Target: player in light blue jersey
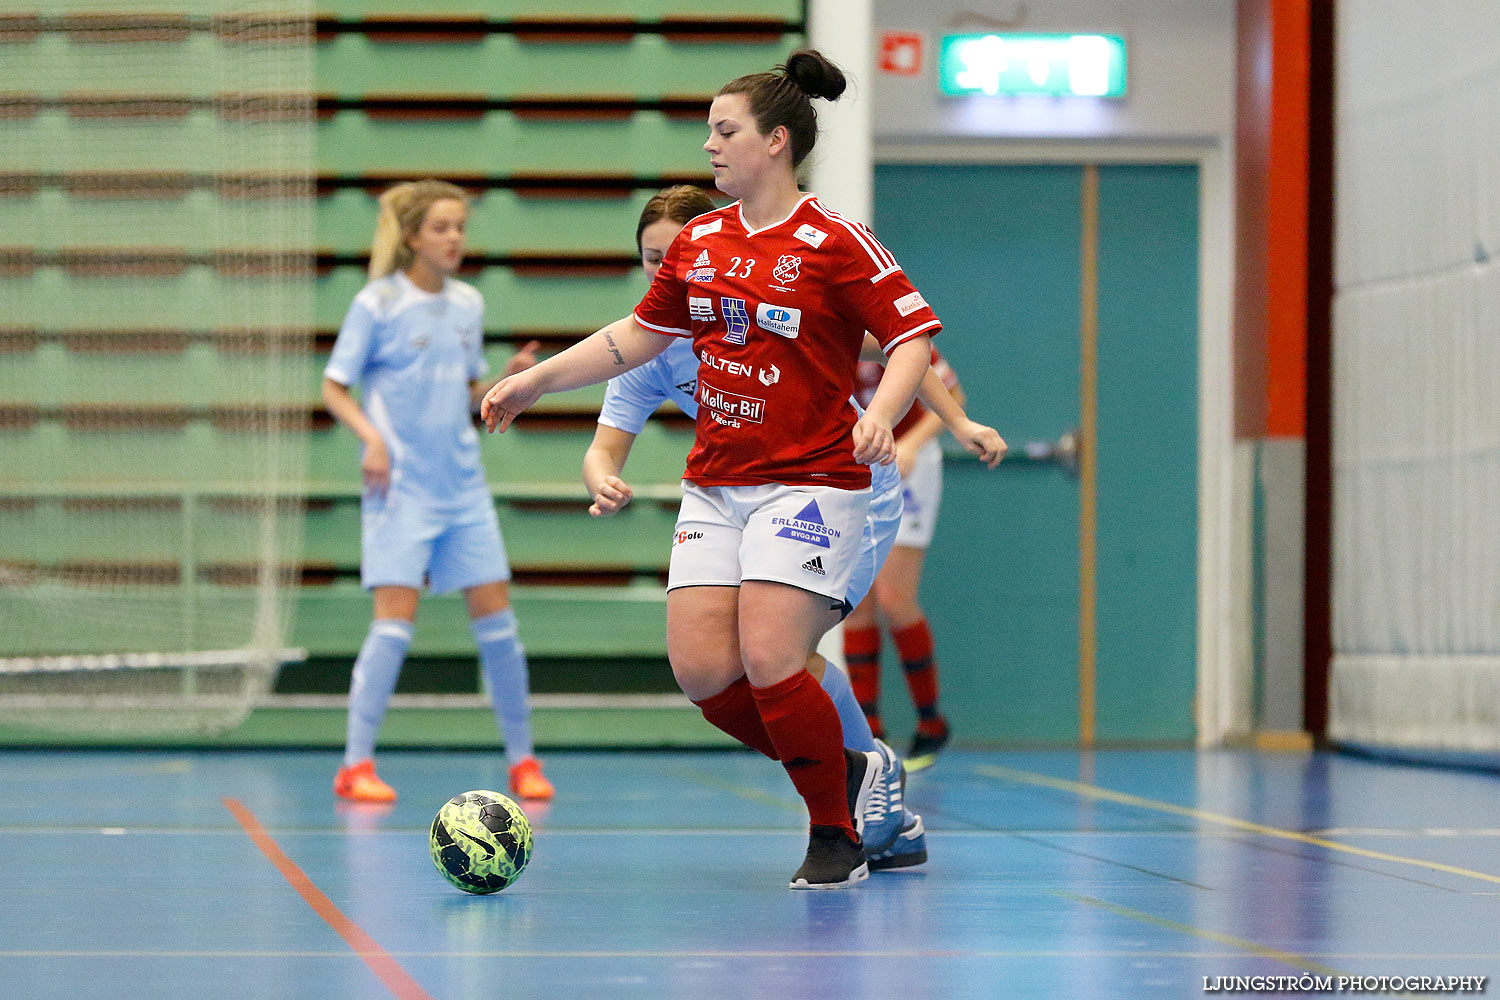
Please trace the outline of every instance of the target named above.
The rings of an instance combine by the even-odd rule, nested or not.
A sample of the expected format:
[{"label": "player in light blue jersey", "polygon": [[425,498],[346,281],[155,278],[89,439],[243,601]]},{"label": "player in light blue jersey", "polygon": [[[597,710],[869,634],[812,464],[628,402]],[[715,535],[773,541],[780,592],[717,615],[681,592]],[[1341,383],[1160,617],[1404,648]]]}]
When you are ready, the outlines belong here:
[{"label": "player in light blue jersey", "polygon": [[[584,481],[594,500],[589,512],[595,516],[612,515],[631,502],[634,493],[620,477],[632,446],[651,414],[667,401],[696,418],[699,362],[688,339],[678,339],[653,360],[609,380],[594,439],[584,458]],[[927,857],[922,819],[904,807],[904,769],[898,755],[873,735],[844,671],[812,651],[806,668],[818,679],[838,710],[847,748],[881,755],[883,773],[865,809],[863,839],[869,867],[874,870],[921,865]],[[895,463],[870,466],[872,499],[864,527],[859,562],[849,581],[846,599],[851,608],[862,602],[894,544],[902,517],[904,489]],[[685,184],[658,192],[644,207],[637,231],[637,243],[646,275],[653,279],[670,244],[686,223],[716,207],[702,190]],[[964,418],[957,432],[981,443],[981,455],[993,465],[1005,448],[997,433]],[[924,383],[922,395],[929,396],[931,376]],[[952,417],[956,403],[945,411]]]},{"label": "player in light blue jersey", "polygon": [[[322,397],[329,410],[362,440],[362,584],[373,592],[374,620],[353,667],[344,762],[333,784],[338,797],[358,801],[393,802],[397,793],[374,772],[375,739],[412,639],[420,592],[424,582],[434,594],[463,590],[484,676],[504,738],[512,791],[525,799],[550,799],[554,793],[532,751],[528,666],[509,599],[510,572],[470,413],[489,385],[483,351],[483,298],[475,288],[452,278],[462,257],[468,208],[464,190],[440,181],[428,180],[398,185],[382,195],[367,284],[351,303],[324,374]],[[529,345],[511,368],[524,367],[536,345]],[[362,404],[350,393],[351,386],[361,388]]]}]

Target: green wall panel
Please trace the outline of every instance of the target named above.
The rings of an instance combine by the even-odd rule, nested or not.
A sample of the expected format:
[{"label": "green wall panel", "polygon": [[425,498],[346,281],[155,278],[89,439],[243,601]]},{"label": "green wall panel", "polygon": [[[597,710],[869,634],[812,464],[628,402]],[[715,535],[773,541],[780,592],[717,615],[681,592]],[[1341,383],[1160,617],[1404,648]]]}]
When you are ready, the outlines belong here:
[{"label": "green wall panel", "polygon": [[[876,230],[946,325],[934,342],[958,371],[974,418],[998,427],[1014,448],[1028,438],[1052,439],[1077,422],[1079,171],[1076,167],[881,166],[876,170]],[[946,487],[936,536],[928,554],[921,595],[934,632],[945,708],[960,739],[972,743],[1071,742],[1077,735],[1077,493],[1075,483],[1056,468],[1028,467],[991,472],[965,459],[945,462]],[[914,721],[894,650],[886,650],[883,688],[888,730],[902,744]]]},{"label": "green wall panel", "polygon": [[1198,172],[1195,166],[1113,166],[1100,168],[1099,277],[1099,485],[1097,731],[1100,740],[1190,740],[1194,735],[1193,696],[1196,684],[1198,281]]}]

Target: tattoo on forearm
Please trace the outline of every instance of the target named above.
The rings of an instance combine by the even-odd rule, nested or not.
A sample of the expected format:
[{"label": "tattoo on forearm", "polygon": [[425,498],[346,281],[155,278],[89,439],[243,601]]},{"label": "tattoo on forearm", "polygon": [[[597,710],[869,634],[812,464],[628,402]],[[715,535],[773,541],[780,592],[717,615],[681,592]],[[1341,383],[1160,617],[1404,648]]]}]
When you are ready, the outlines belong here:
[{"label": "tattoo on forearm", "polygon": [[617,347],[612,334],[605,332],[605,340],[617,366],[625,366],[625,360]]}]

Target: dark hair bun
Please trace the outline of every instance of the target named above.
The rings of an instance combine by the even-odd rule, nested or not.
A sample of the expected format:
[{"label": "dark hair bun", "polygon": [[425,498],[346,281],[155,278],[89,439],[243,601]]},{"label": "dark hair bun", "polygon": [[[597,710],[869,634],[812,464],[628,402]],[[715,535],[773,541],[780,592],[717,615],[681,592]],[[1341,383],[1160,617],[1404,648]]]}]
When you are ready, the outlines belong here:
[{"label": "dark hair bun", "polygon": [[835,100],[843,94],[847,85],[846,77],[837,66],[816,50],[801,50],[792,54],[782,68],[789,79],[811,98]]}]

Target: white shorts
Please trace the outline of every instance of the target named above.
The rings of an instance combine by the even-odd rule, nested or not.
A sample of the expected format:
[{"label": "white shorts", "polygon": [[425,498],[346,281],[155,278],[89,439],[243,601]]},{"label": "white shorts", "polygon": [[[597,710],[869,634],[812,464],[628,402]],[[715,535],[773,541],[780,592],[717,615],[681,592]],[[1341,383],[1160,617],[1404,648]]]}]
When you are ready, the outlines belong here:
[{"label": "white shorts", "polygon": [[920,449],[910,474],[903,479],[904,508],[900,527],[894,545],[923,549],[930,545],[938,515],[942,494],[942,450],[939,442],[935,437]]},{"label": "white shorts", "polygon": [[846,600],[851,608],[859,605],[869,593],[875,579],[894,546],[902,520],[904,486],[893,465],[872,468],[872,486],[873,494],[866,522],[859,559],[850,580]]},{"label": "white shorts", "polygon": [[381,586],[401,586],[421,589],[425,577],[431,592],[437,594],[510,579],[511,575],[493,503],[487,496],[455,511],[437,510],[391,491],[384,498],[362,498],[362,536],[361,581],[366,590]]},{"label": "white shorts", "polygon": [[872,490],[849,491],[830,487],[778,485],[699,487],[683,481],[684,496],[675,530],[667,590],[695,586],[738,586],[746,580],[784,583],[828,598],[845,615],[852,607],[846,603],[849,582],[861,555]]}]

